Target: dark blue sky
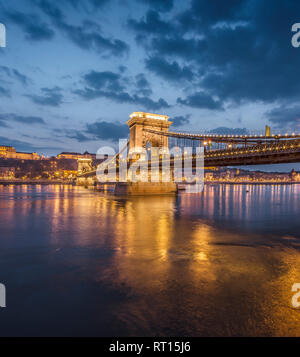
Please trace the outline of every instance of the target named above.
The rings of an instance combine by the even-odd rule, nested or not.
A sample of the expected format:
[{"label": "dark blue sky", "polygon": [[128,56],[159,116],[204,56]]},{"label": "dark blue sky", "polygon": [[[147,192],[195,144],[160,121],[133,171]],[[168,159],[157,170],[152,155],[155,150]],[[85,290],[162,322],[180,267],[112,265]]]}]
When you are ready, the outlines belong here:
[{"label": "dark blue sky", "polygon": [[300,20],[300,2],[295,0],[194,0],[190,1],[172,0],[9,0],[0,0],[0,22],[7,26],[7,48],[0,48],[0,144],[13,145],[19,150],[36,151],[50,155],[62,151],[96,151],[98,147],[128,135],[126,121],[132,111],[146,111],[170,115],[175,123],[174,130],[194,131],[211,130],[219,127],[246,128],[251,132],[264,130],[265,123],[277,131],[300,131],[300,48],[291,47],[292,25]]}]

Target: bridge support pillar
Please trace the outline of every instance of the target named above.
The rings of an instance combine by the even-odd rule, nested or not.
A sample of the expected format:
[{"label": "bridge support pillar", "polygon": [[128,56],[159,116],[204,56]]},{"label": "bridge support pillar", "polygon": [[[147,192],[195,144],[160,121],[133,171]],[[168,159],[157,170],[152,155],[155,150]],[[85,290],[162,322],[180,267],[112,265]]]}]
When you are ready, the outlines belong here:
[{"label": "bridge support pillar", "polygon": [[169,182],[165,183],[140,182],[131,183],[130,182],[126,183],[116,183],[114,193],[117,195],[169,195],[173,195],[177,193],[177,184]]},{"label": "bridge support pillar", "polygon": [[97,182],[97,181],[96,177],[77,177],[76,181],[76,185],[79,186],[89,187],[90,186],[95,186],[95,182]]}]

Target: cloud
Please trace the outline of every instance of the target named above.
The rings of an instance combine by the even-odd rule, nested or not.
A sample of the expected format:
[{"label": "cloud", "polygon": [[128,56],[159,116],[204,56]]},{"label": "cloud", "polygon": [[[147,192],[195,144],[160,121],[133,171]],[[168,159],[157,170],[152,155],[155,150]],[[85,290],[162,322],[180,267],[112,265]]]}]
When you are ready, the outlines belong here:
[{"label": "cloud", "polygon": [[0,97],[10,97],[11,95],[9,89],[3,88],[5,87],[0,86]]},{"label": "cloud", "polygon": [[0,118],[0,127],[5,128],[9,128],[9,124],[8,126],[7,124],[4,120],[3,122]]},{"label": "cloud", "polygon": [[87,136],[80,131],[78,130],[74,130],[72,131],[67,133],[66,136],[67,137],[73,139],[74,139],[79,142],[85,142],[89,141],[94,140],[94,139]]},{"label": "cloud", "polygon": [[25,116],[19,115],[12,113],[8,113],[4,114],[0,114],[0,124],[3,123],[7,128],[7,122],[13,121],[16,122],[24,124],[32,125],[35,124],[45,124],[45,122],[41,117],[31,116]]},{"label": "cloud", "polygon": [[72,91],[77,95],[87,100],[90,100],[98,98],[104,98],[109,99],[118,103],[128,103],[141,106],[141,110],[146,109],[157,110],[170,107],[168,103],[163,99],[161,98],[156,101],[146,96],[147,88],[149,92],[148,82],[144,76],[139,75],[136,78],[138,84],[142,90],[137,93],[130,93],[126,79],[121,77],[120,73],[91,71],[82,77],[85,84],[84,88]]},{"label": "cloud", "polygon": [[128,136],[129,132],[128,126],[126,124],[122,124],[118,122],[111,123],[111,122],[102,121],[98,121],[93,123],[87,124],[86,128],[86,132],[94,137],[94,138],[106,140],[111,140],[115,141],[119,139],[125,138]]},{"label": "cloud", "polygon": [[41,105],[57,107],[61,105],[63,102],[63,96],[61,93],[61,88],[57,87],[53,87],[55,88],[41,88],[41,90],[44,95],[25,95],[25,96],[30,98],[34,103]]},{"label": "cloud", "polygon": [[35,14],[30,14],[30,15],[22,13],[18,11],[4,11],[4,18],[20,27],[25,32],[27,40],[36,41],[51,40],[55,34],[53,30]]},{"label": "cloud", "polygon": [[179,30],[175,30],[171,36],[160,36],[150,37],[149,40],[150,43],[146,45],[148,49],[148,53],[163,58],[179,59],[184,62],[188,65],[192,63],[200,69],[204,67],[201,61],[204,54],[207,49],[207,43],[205,39],[201,38],[185,38],[181,35],[178,34]]},{"label": "cloud", "polygon": [[[92,50],[105,55],[121,56],[125,54],[129,51],[129,46],[123,41],[116,39],[107,37],[102,34],[100,26],[94,22],[90,21],[86,21],[80,26],[69,25],[65,20],[65,17],[59,8],[55,6],[47,0],[40,0],[38,4],[40,8],[51,20],[55,27],[61,31],[75,44],[81,48],[87,50]],[[98,1],[94,1],[95,5]]]},{"label": "cloud", "polygon": [[174,2],[173,0],[136,0],[141,3],[146,4],[152,8],[158,11],[164,12],[168,12],[169,11],[173,8]]},{"label": "cloud", "polygon": [[145,18],[144,16],[140,21],[138,21],[134,19],[129,19],[127,25],[133,30],[137,33],[145,35],[154,34],[164,34],[169,33],[173,29],[172,25],[168,22],[161,20],[160,15],[157,11],[149,10],[146,14]]},{"label": "cloud", "polygon": [[299,105],[295,105],[291,107],[288,107],[284,105],[282,105],[271,110],[266,113],[266,116],[270,122],[276,126],[278,128],[283,128],[290,127],[294,129],[299,129],[300,127],[300,107]]},{"label": "cloud", "polygon": [[71,5],[77,9],[78,8],[81,6],[85,8],[87,4],[91,5],[92,9],[98,9],[102,7],[108,3],[110,1],[108,0],[88,0],[84,2],[81,0],[67,0]]},{"label": "cloud", "polygon": [[137,105],[141,106],[141,111],[143,108],[147,109],[158,110],[164,108],[169,108],[170,106],[164,99],[160,98],[159,100],[155,101],[145,96],[140,96],[136,94],[131,95],[127,92],[122,92],[124,91],[118,93],[111,91],[96,90],[88,88],[84,88],[83,90],[75,90],[74,93],[78,95],[87,100],[90,100],[98,98],[104,98],[109,99],[118,103],[128,103]]},{"label": "cloud", "polygon": [[[170,32],[155,32],[150,28],[146,18],[135,22],[131,28],[139,35],[143,32],[143,41],[137,38],[138,43],[144,46],[149,58],[159,58],[160,62],[179,63],[184,62],[187,73],[196,73],[192,87],[196,93],[200,88],[212,97],[216,96],[223,102],[234,104],[249,102],[253,103],[257,102],[270,103],[284,101],[297,102],[300,98],[300,65],[300,51],[291,46],[291,25],[298,21],[295,15],[300,12],[300,3],[293,1],[284,3],[280,0],[272,0],[272,6],[266,1],[242,0],[214,1],[192,0],[187,10],[173,16],[169,21],[174,29]],[[161,66],[153,68],[160,77],[166,80],[166,70],[159,70]]]},{"label": "cloud", "polygon": [[151,110],[159,110],[165,108],[170,108],[170,106],[164,99],[160,98],[158,99],[160,100],[155,101],[147,97],[143,96],[134,95],[133,97],[132,95],[130,102],[134,104],[139,105],[141,109],[145,108]]},{"label": "cloud", "polygon": [[126,138],[129,133],[129,129],[127,125],[119,122],[110,122],[99,120],[94,122],[85,124],[84,128],[82,130],[72,129],[62,129],[58,130],[62,135],[62,137],[66,137],[75,140],[79,142],[84,142],[100,140],[109,140],[116,141],[120,138]]},{"label": "cloud", "polygon": [[11,75],[24,85],[28,85],[28,84],[30,81],[30,79],[25,75],[21,73],[17,70],[15,69],[11,69],[11,73],[12,73]]},{"label": "cloud", "polygon": [[193,94],[188,96],[184,99],[180,98],[180,96],[177,100],[177,103],[195,108],[205,109],[216,110],[223,110],[223,108],[222,103],[218,100],[213,99],[211,96],[203,92],[197,92]]},{"label": "cloud", "polygon": [[245,128],[233,128],[223,127],[219,127],[209,131],[210,134],[228,135],[248,135],[249,133],[249,131]]},{"label": "cloud", "polygon": [[96,8],[102,7],[104,5],[110,1],[108,0],[89,0],[90,3]]},{"label": "cloud", "polygon": [[181,80],[187,80],[189,81],[193,79],[193,73],[190,68],[186,66],[180,67],[176,60],[171,63],[162,58],[158,56],[156,57],[152,57],[145,60],[146,68],[167,81],[178,82]]},{"label": "cloud", "polygon": [[191,123],[190,122],[190,118],[191,116],[192,115],[188,114],[184,116],[176,116],[171,118],[172,123],[173,122],[172,126],[177,127],[187,124]]},{"label": "cloud", "polygon": [[120,74],[109,71],[99,72],[93,71],[88,72],[84,77],[86,84],[95,89],[102,89],[104,88],[108,90],[115,91],[120,91],[124,89],[124,85],[121,84],[121,82],[122,78]]},{"label": "cloud", "polygon": [[6,74],[9,77],[17,80],[22,84],[26,86],[27,85],[30,83],[30,79],[26,75],[21,73],[16,69],[7,67],[8,66],[0,66],[0,70],[1,72]]},{"label": "cloud", "polygon": [[[245,10],[247,9],[247,3],[250,4],[250,1],[246,0],[231,0],[221,1],[214,0],[210,1],[202,0],[191,0],[191,7],[187,10],[180,14],[179,19],[184,28],[189,29],[193,29],[197,28],[202,30],[204,26],[205,27],[219,23],[232,22],[241,19],[247,19]],[[252,4],[254,2],[251,0]]]},{"label": "cloud", "polygon": [[144,96],[150,96],[152,93],[151,85],[150,84],[143,73],[141,73],[135,76],[135,86],[137,90],[137,94],[141,94]]},{"label": "cloud", "polygon": [[17,148],[17,151],[20,150],[27,152],[35,152],[39,149],[38,148],[31,144],[27,142],[22,141],[15,139],[10,139],[6,137],[2,136],[0,136],[0,139],[1,145],[8,146],[12,146]]}]

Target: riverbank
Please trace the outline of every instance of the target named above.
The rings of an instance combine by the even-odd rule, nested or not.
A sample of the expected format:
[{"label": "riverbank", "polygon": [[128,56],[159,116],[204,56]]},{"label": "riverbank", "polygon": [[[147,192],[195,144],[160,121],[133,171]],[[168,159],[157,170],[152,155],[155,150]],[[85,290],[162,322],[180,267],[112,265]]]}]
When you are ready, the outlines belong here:
[{"label": "riverbank", "polygon": [[21,180],[16,179],[12,180],[1,180],[0,178],[0,185],[59,185],[63,184],[66,185],[71,185],[75,183],[73,181],[59,180],[25,180],[19,179]]},{"label": "riverbank", "polygon": [[283,185],[300,184],[300,182],[296,182],[288,181],[284,182],[284,181],[243,181],[238,182],[234,181],[205,181],[205,184],[222,184],[239,185],[243,185],[247,184],[247,185],[251,184],[256,185],[262,184],[260,185]]},{"label": "riverbank", "polygon": [[[72,181],[60,180],[17,180],[19,179],[11,180],[1,180],[0,178],[0,185],[63,185],[76,185],[76,182]],[[248,184],[256,185],[260,185],[258,184],[265,185],[283,185],[300,184],[300,182],[294,182],[290,181],[283,182],[277,181],[242,181],[238,182],[234,181],[206,181],[203,183],[208,184],[222,184],[237,185],[235,184],[242,185],[250,185]],[[90,186],[94,188],[95,190],[95,186]]]}]

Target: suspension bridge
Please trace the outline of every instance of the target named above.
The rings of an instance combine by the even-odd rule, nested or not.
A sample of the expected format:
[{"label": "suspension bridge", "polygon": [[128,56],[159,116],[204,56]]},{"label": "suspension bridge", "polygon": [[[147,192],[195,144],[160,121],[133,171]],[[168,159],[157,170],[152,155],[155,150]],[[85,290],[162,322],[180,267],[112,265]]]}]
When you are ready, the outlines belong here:
[{"label": "suspension bridge", "polygon": [[[174,178],[174,172],[176,165],[178,153],[180,153],[183,166],[185,158],[190,157],[192,168],[194,168],[200,151],[203,155],[203,167],[218,167],[286,163],[300,162],[300,135],[295,133],[289,134],[271,134],[268,126],[265,134],[257,135],[233,135],[211,134],[207,133],[201,134],[170,131],[169,129],[172,124],[168,116],[141,112],[133,112],[127,122],[129,129],[129,139],[119,153],[105,161],[107,173],[113,166],[116,171],[115,185],[119,181],[119,188],[126,193],[129,186],[131,191],[144,193],[148,190],[166,193],[176,191],[177,187]],[[130,177],[126,175],[126,182],[121,182],[119,173],[121,167],[129,172],[132,165],[143,156],[147,156],[147,151],[152,152],[152,148],[157,148],[159,153],[157,159],[153,160],[153,156],[149,155],[147,163],[149,169],[155,165],[161,170],[166,159],[170,162],[171,173],[169,182],[163,182],[161,175],[158,182],[146,184],[137,182],[132,183]],[[77,184],[98,186],[97,167],[92,167],[92,159],[79,159]],[[186,148],[190,149],[186,152]]]}]

